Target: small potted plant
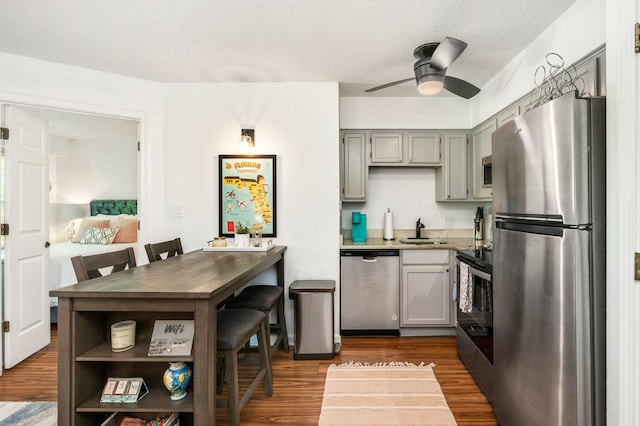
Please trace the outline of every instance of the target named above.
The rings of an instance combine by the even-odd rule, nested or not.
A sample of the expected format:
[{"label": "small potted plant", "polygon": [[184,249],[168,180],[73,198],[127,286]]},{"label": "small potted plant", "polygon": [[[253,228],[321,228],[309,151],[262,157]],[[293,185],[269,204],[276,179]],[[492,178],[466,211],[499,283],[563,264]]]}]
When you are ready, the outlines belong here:
[{"label": "small potted plant", "polygon": [[250,247],[250,240],[249,229],[247,225],[243,222],[239,222],[235,229],[235,243],[236,247]]}]

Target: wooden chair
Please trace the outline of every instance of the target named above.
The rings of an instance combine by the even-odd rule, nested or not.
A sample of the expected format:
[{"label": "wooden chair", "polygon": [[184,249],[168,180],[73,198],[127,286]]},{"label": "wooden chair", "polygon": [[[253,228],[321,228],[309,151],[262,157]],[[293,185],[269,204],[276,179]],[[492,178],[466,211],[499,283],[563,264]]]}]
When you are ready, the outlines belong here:
[{"label": "wooden chair", "polygon": [[[263,379],[266,396],[271,396],[273,392],[269,340],[264,313],[258,310],[240,309],[224,309],[217,312],[217,355],[221,362],[222,367],[218,374],[218,385],[217,394],[221,393],[225,374],[227,378],[228,388],[226,398],[216,396],[216,407],[229,409],[230,424],[234,426],[240,426],[240,413],[254,391]],[[260,361],[260,368],[254,377],[251,383],[241,397],[239,392],[238,355],[253,335],[257,335]]]},{"label": "wooden chair", "polygon": [[183,254],[183,250],[180,238],[176,238],[176,239],[158,243],[151,243],[144,246],[150,263],[157,261],[163,260],[162,254],[166,258],[175,256]]},{"label": "wooden chair", "polygon": [[123,250],[92,255],[71,257],[71,260],[78,282],[80,282],[103,276],[99,269],[111,267],[109,274],[116,272],[123,271],[126,267],[131,268],[136,267],[135,253],[132,246]]}]

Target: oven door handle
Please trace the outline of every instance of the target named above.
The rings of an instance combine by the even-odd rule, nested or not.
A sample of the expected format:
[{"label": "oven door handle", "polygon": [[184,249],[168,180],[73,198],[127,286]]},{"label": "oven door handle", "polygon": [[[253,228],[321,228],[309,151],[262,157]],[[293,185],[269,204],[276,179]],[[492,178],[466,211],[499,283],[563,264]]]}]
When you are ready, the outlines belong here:
[{"label": "oven door handle", "polygon": [[479,270],[471,266],[469,266],[469,271],[471,274],[487,281],[491,281],[491,275],[485,272]]}]

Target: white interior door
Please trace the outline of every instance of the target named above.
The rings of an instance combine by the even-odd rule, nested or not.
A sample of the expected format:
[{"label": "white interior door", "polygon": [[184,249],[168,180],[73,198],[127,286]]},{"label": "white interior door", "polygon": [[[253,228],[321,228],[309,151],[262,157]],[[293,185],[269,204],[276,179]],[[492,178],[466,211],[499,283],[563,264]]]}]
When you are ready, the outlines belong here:
[{"label": "white interior door", "polygon": [[8,322],[8,331],[3,332],[3,368],[12,367],[50,343],[50,313],[48,289],[49,257],[47,248],[49,235],[48,210],[48,161],[49,147],[47,122],[14,106],[4,105],[5,125],[9,130],[9,139],[5,141],[6,169],[5,191],[6,201],[6,221],[9,225],[9,234],[6,238],[5,259],[5,273],[3,291],[3,321]]}]

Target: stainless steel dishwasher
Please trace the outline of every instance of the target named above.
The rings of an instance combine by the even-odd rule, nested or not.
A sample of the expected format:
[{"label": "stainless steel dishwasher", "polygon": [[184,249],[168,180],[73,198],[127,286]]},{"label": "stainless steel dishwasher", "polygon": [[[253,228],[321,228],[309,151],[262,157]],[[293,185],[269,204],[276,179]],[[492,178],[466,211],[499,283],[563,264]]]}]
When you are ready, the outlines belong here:
[{"label": "stainless steel dishwasher", "polygon": [[341,335],[380,334],[399,335],[399,307],[400,279],[399,250],[341,250],[341,280],[340,289]]}]

